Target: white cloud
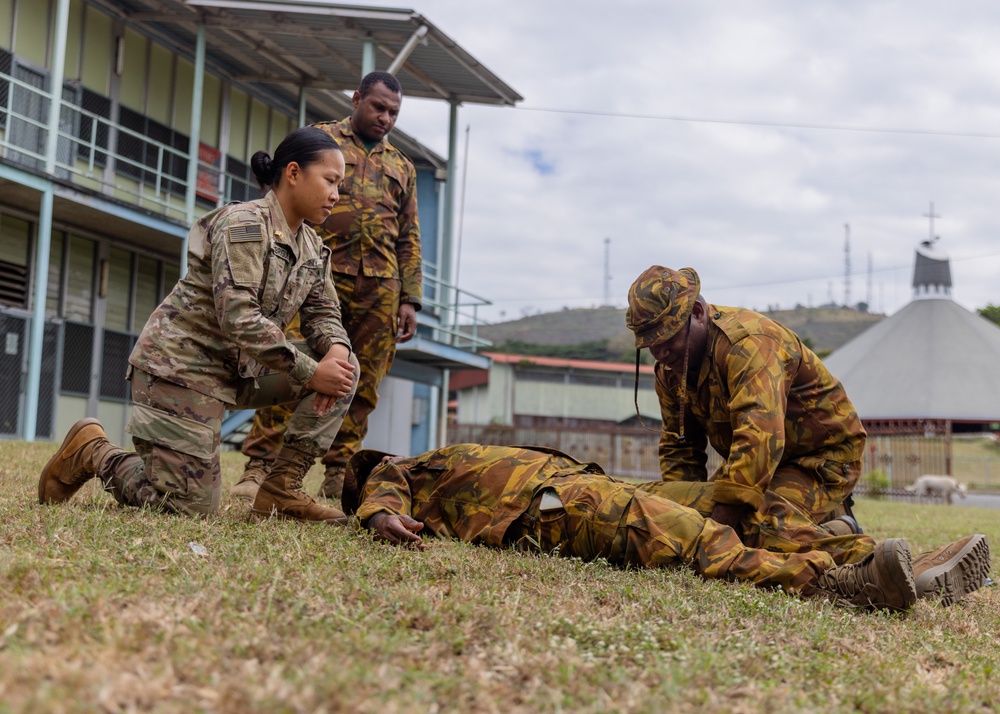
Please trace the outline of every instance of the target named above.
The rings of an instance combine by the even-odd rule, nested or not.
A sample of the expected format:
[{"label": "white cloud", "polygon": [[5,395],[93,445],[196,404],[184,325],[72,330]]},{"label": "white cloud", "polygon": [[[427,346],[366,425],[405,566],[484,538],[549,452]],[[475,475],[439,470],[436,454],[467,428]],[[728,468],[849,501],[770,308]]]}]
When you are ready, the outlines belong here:
[{"label": "white cloud", "polygon": [[[969,309],[1000,302],[1000,216],[994,207],[1000,187],[1000,139],[803,128],[807,125],[1000,135],[1000,6],[984,0],[955,4],[879,0],[838,2],[627,0],[610,5],[589,0],[426,0],[411,5],[526,98],[518,109],[462,106],[459,127],[472,126],[460,275],[462,287],[495,301],[487,316],[514,318],[528,305],[532,311],[600,304],[604,291],[604,238],[612,238],[611,272],[614,303],[623,304],[630,281],[651,263],[698,268],[709,300],[762,308],[844,299],[844,223],[851,226],[851,301],[868,297],[868,255],[872,255],[872,306],[893,313],[909,301],[913,249],[928,233],[927,205],[934,200],[942,250],[953,258],[954,297]],[[411,99],[404,102],[399,127],[446,156],[448,115],[445,104]],[[656,120],[641,116],[678,117],[799,125],[794,127]],[[636,115],[615,117],[547,111],[552,109]]]}]

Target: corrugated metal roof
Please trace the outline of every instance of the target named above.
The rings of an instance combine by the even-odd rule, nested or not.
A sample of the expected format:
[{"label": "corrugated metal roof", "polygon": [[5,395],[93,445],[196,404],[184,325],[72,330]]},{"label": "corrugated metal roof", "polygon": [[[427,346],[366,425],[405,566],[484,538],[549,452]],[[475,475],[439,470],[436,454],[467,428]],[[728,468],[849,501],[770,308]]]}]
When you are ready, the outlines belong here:
[{"label": "corrugated metal roof", "polygon": [[467,103],[511,105],[524,98],[420,14],[411,9],[391,9],[290,0],[263,2],[255,0],[97,0],[130,23],[190,54],[195,44],[198,21],[206,24],[207,61],[237,82],[280,87],[291,94],[297,107],[298,88],[304,86],[317,91],[354,90],[360,79],[364,43],[371,40],[375,44],[377,69],[386,69],[416,33],[421,33],[408,57],[396,73],[404,88],[404,95]]},{"label": "corrugated metal roof", "polygon": [[[410,9],[390,9],[295,0],[262,3],[256,0],[88,0],[121,19],[132,27],[193,60],[199,21],[206,25],[206,67],[262,100],[297,115],[300,87],[307,88],[307,122],[341,118],[351,113],[350,91],[356,88],[362,75],[363,46],[367,40],[375,43],[377,69],[387,69],[416,33],[423,33],[404,62],[395,73],[403,87],[405,97],[420,97],[465,103],[512,105],[524,98],[421,15]],[[390,141],[407,154],[418,167],[445,168],[446,160],[397,128]]]},{"label": "corrugated metal roof", "polygon": [[913,301],[897,313],[873,326],[831,354],[824,362],[833,374],[841,380],[862,419],[946,419],[977,422],[1000,421],[1000,327],[948,299],[923,299]]},{"label": "corrugated metal roof", "polygon": [[[494,352],[484,352],[483,354],[491,358],[494,362],[504,364],[519,364],[558,368],[568,368],[625,373],[635,373],[635,365],[626,363],[613,363],[590,360],[524,355]],[[639,370],[641,374],[652,374],[656,371],[652,365],[640,365]]]}]

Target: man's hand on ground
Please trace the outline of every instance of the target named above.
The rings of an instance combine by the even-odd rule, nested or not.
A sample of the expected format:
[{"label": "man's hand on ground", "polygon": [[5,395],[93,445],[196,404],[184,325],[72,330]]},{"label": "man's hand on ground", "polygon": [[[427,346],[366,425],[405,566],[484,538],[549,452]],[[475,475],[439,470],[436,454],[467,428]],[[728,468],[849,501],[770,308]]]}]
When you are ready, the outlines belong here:
[{"label": "man's hand on ground", "polygon": [[420,550],[424,550],[424,545],[422,540],[416,533],[422,530],[424,524],[408,516],[381,512],[373,516],[366,522],[365,527],[375,532],[377,537],[397,545],[410,545]]}]

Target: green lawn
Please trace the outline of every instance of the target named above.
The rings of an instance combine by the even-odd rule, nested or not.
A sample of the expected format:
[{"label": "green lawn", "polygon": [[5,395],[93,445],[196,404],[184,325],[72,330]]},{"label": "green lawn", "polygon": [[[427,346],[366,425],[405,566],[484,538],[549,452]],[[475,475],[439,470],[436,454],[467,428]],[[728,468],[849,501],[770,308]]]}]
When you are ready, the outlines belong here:
[{"label": "green lawn", "polygon": [[[55,447],[51,444],[0,443],[0,712],[596,712],[987,712],[1000,708],[1000,588],[986,588],[949,610],[921,603],[908,615],[862,614],[747,586],[703,581],[688,571],[626,571],[605,565],[491,550],[438,541],[424,553],[395,549],[344,529],[275,522],[250,524],[246,505],[226,503],[219,517],[200,521],[120,508],[91,483],[68,505],[41,507],[36,502],[37,473]],[[915,551],[980,531],[1000,544],[999,513],[958,507],[862,501],[855,510],[873,536],[906,535]],[[224,457],[227,483],[234,483],[241,464],[238,453]],[[315,490],[320,476],[314,471],[307,486]]]}]

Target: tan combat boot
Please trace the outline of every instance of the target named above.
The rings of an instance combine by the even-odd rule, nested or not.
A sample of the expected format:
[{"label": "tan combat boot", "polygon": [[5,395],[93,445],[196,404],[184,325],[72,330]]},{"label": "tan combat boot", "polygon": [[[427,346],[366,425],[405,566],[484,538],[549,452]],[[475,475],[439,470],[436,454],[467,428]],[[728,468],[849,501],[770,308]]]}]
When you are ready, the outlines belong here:
[{"label": "tan combat boot", "polygon": [[838,603],[864,608],[902,610],[912,607],[917,598],[909,547],[905,540],[897,538],[877,543],[874,551],[858,563],[833,567],[820,575],[813,595],[830,599]]},{"label": "tan combat boot", "polygon": [[267,476],[271,466],[271,462],[255,457],[251,457],[246,464],[244,471],[239,481],[230,491],[230,497],[253,501],[257,493],[259,486]]},{"label": "tan combat boot", "polygon": [[341,510],[319,505],[301,489],[304,478],[313,462],[313,457],[286,447],[281,450],[268,475],[260,485],[253,503],[252,512],[253,516],[261,520],[272,517],[318,523],[347,524],[350,520]]},{"label": "tan combat boot", "polygon": [[327,498],[336,499],[341,499],[346,469],[343,465],[327,465],[325,472],[324,480],[319,490],[319,495]]},{"label": "tan combat boot", "polygon": [[984,583],[989,573],[991,565],[991,554],[987,537],[981,534],[971,535],[933,551],[919,555],[914,559],[913,566],[918,597],[927,599],[940,600],[942,605],[949,606],[981,587]]},{"label": "tan combat boot", "polygon": [[109,442],[99,421],[95,418],[87,418],[77,421],[66,435],[59,449],[50,459],[41,472],[38,489],[40,503],[56,503],[68,501],[87,481],[98,475],[105,458],[120,448]]}]

